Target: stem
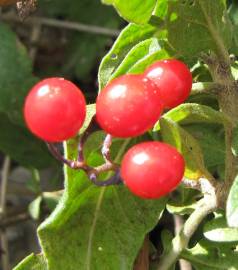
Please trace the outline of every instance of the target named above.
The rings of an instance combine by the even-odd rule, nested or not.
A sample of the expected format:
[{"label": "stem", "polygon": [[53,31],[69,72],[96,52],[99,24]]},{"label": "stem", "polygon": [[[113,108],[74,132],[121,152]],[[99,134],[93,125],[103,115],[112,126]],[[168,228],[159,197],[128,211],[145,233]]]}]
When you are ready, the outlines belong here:
[{"label": "stem", "polygon": [[62,28],[76,31],[89,33],[108,36],[115,37],[119,35],[120,31],[117,30],[93,25],[89,25],[76,22],[64,21],[53,19],[41,17],[35,17],[31,16],[31,17],[24,21],[22,21],[17,17],[15,15],[9,14],[3,14],[2,16],[2,20],[7,21],[12,21],[17,23],[30,24],[28,25],[39,24],[49,26],[57,28]]},{"label": "stem", "polygon": [[[179,234],[184,224],[184,222],[183,217],[182,217],[178,215],[174,215],[175,235]],[[191,264],[187,261],[183,259],[180,259],[179,262],[180,270],[192,270],[192,268]]]},{"label": "stem", "polygon": [[[6,202],[7,186],[10,169],[11,161],[9,157],[7,155],[4,160],[2,171],[1,188],[0,208],[1,212],[0,211],[1,217],[4,217],[6,214]],[[9,259],[8,244],[8,240],[7,236],[6,231],[5,229],[1,229],[1,248],[2,248],[4,252],[2,255],[2,264],[3,270],[8,270],[10,269],[9,264]]]},{"label": "stem", "polygon": [[181,253],[188,245],[190,239],[204,218],[210,213],[216,210],[217,206],[217,204],[215,196],[206,196],[206,197],[198,202],[196,208],[186,221],[182,229],[179,234],[176,235],[172,242],[170,251],[162,256],[159,264],[157,269],[160,270],[169,270],[171,266],[175,263]]}]

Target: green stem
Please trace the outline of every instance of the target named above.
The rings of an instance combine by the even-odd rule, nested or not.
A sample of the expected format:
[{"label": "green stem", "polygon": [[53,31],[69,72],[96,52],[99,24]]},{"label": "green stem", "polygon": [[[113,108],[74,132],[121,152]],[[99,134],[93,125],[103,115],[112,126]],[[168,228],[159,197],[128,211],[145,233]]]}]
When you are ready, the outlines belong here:
[{"label": "green stem", "polygon": [[162,256],[159,264],[157,270],[167,270],[176,262],[179,257],[181,253],[188,245],[190,239],[202,221],[208,214],[216,210],[217,206],[216,196],[208,196],[206,197],[205,197],[197,203],[197,207],[194,211],[185,222],[183,227],[179,234],[176,235],[172,242],[171,246],[170,251],[166,253]]}]

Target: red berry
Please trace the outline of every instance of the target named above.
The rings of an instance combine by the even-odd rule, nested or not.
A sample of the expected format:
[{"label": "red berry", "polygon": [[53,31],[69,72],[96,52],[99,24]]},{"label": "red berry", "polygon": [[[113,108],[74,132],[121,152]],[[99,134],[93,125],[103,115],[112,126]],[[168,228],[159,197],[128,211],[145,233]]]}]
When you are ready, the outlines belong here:
[{"label": "red berry", "polygon": [[83,124],[86,114],[86,104],[85,99],[80,89],[71,82],[61,78],[48,78],[36,84],[31,90],[26,98],[24,108],[24,115],[27,126],[35,135],[44,140],[50,142],[61,142],[75,136]]},{"label": "red berry", "polygon": [[150,199],[159,198],[175,189],[182,179],[184,174],[185,164],[183,157],[175,148],[167,144],[160,142],[145,142],[134,146],[126,153],[122,161],[121,170],[121,176],[127,186],[131,191],[131,192],[140,197]]},{"label": "red berry", "polygon": [[177,106],[185,101],[188,97],[191,91],[192,85],[192,76],[190,71],[186,65],[182,62],[174,59],[175,60],[166,60],[158,61],[153,64],[145,71],[144,76],[150,79],[157,85],[161,92],[161,97],[163,102],[164,108],[170,109]]},{"label": "red berry", "polygon": [[154,84],[154,83],[145,78],[141,75],[134,75],[130,74],[128,75],[124,75],[114,80],[105,87],[99,94],[96,104],[96,114],[97,120],[102,129],[103,129],[108,133],[116,137],[134,137],[142,134],[152,127],[156,123],[160,116],[162,111],[162,108],[159,89]]}]

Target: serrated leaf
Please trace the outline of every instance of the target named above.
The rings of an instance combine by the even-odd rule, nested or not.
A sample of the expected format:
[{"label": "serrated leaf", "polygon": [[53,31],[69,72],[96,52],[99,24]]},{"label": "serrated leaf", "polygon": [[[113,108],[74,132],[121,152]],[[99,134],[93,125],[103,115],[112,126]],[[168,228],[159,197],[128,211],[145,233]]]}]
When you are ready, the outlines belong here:
[{"label": "serrated leaf", "polygon": [[[231,123],[229,121],[223,113],[215,110],[207,106],[193,103],[187,103],[179,106],[169,111],[165,114],[164,113],[164,117],[173,121],[180,124],[184,124],[205,123],[214,123],[219,124],[228,125]],[[159,122],[154,126],[154,131],[156,131],[160,129],[160,127]]]},{"label": "serrated leaf", "polygon": [[207,52],[211,50],[218,53],[218,55],[223,56],[227,53],[227,49],[231,46],[232,36],[230,22],[226,13],[226,6],[223,0],[189,0],[181,1],[179,0],[169,1],[168,15],[167,20],[168,39],[171,45],[183,56],[191,58],[195,57],[202,52]]},{"label": "serrated leaf", "polygon": [[110,78],[115,71],[121,63],[127,54],[137,43],[152,37],[156,33],[157,29],[155,27],[148,25],[139,26],[134,24],[129,24],[120,34],[113,46],[107,55],[103,59],[100,65],[98,75],[99,87],[100,91],[108,82]]},{"label": "serrated leaf", "polygon": [[204,235],[208,240],[218,242],[234,242],[238,241],[238,229],[228,227],[227,224],[226,219],[223,217],[217,217],[219,218],[214,218],[214,219],[206,223],[204,227]]},{"label": "serrated leaf", "polygon": [[20,263],[14,268],[12,269],[15,270],[48,270],[45,259],[44,259],[43,255],[36,255],[32,254],[27,257]]},{"label": "serrated leaf", "polygon": [[206,169],[204,165],[203,156],[201,149],[197,141],[187,132],[175,122],[165,117],[160,119],[161,130],[163,141],[164,141],[174,146],[183,156],[185,160],[186,165],[185,170],[185,177],[193,180],[197,180],[202,177],[206,177],[210,178],[211,177],[209,173]]},{"label": "serrated leaf", "polygon": [[182,252],[181,257],[191,262],[193,266],[194,266],[196,270],[234,270],[238,269],[238,252],[234,251],[234,246],[231,244],[229,245],[218,243],[209,242],[208,240],[201,240],[196,246],[190,249],[185,250]]},{"label": "serrated leaf", "polygon": [[150,18],[155,7],[157,0],[147,0],[143,2],[143,5],[140,0],[132,0],[128,1],[124,0],[102,0],[103,3],[113,5],[121,16],[130,22],[132,22],[138,24],[143,24],[149,21]]},{"label": "serrated leaf", "polygon": [[231,227],[235,227],[238,228],[238,176],[237,176],[230,190],[227,202],[226,209],[226,213],[228,225]]}]

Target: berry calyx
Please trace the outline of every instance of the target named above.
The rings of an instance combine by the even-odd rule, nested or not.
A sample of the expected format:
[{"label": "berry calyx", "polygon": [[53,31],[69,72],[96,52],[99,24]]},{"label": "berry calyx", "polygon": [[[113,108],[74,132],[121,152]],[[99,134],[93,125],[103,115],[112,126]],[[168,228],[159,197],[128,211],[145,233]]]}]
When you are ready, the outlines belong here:
[{"label": "berry calyx", "polygon": [[159,142],[145,142],[133,146],[125,155],[122,161],[121,168],[121,176],[125,184],[132,193],[142,198],[149,199],[155,199],[165,195],[174,190],[181,181],[183,177],[185,168],[185,162],[181,154],[173,147],[165,143]]},{"label": "berry calyx", "polygon": [[31,89],[26,98],[24,108],[24,115],[26,123],[31,132],[43,140],[49,142],[61,142],[75,136],[80,128],[81,128],[84,122],[86,114],[86,104],[84,96],[79,88],[71,82],[62,78],[49,78],[39,82]]},{"label": "berry calyx", "polygon": [[180,61],[175,59],[165,60],[158,61],[153,64],[145,71],[144,76],[153,81],[157,85],[161,92],[161,100],[162,98],[164,108],[170,109],[179,105],[185,101],[188,97],[191,91],[192,85],[192,75],[188,67],[184,63]]},{"label": "berry calyx", "polygon": [[98,95],[96,103],[96,117],[99,124],[104,131],[116,137],[126,138],[138,136],[142,134],[152,127],[156,123],[160,116],[162,111],[161,97],[160,95],[159,88],[151,81],[141,75],[136,75],[128,74],[115,79],[106,86]]}]

